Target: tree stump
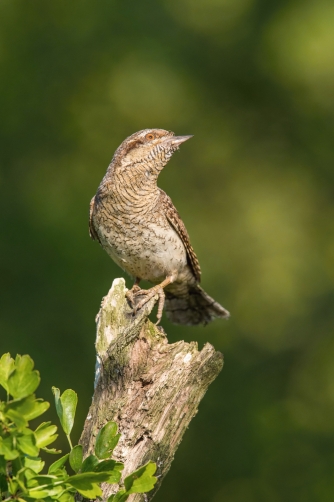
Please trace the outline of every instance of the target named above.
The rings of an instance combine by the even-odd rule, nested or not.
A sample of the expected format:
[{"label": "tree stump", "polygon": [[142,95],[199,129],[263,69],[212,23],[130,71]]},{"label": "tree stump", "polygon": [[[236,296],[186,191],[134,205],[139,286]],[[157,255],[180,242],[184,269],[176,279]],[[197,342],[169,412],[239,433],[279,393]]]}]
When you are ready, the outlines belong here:
[{"label": "tree stump", "polygon": [[[166,335],[161,327],[154,324],[148,319],[156,299],[151,300],[134,316],[125,296],[126,291],[125,282],[123,278],[114,280],[108,295],[103,299],[97,318],[97,331],[96,346],[97,358],[94,395],[80,441],[83,446],[85,456],[93,452],[96,435],[106,422],[112,420],[118,424],[121,437],[112,457],[125,464],[123,478],[150,460],[156,462],[158,480],[154,489],[146,494],[134,494],[129,497],[130,502],[151,501],[170,467],[177,448],[187,427],[197,411],[198,406],[210,384],[218,375],[223,365],[223,356],[207,343],[200,352],[196,342],[186,343],[182,341],[169,345]],[[103,484],[103,501],[116,491],[115,485]]]}]

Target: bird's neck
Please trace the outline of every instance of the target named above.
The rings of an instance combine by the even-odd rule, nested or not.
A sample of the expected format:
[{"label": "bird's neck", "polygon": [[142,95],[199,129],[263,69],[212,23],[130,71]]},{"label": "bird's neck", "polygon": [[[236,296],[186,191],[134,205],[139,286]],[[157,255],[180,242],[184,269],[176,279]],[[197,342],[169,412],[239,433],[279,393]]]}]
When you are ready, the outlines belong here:
[{"label": "bird's neck", "polygon": [[157,184],[157,177],[148,169],[145,171],[141,165],[133,165],[127,169],[121,170],[116,169],[108,170],[99,187],[98,194],[101,197],[110,197],[126,211],[143,212],[151,211],[158,201],[160,194]]}]

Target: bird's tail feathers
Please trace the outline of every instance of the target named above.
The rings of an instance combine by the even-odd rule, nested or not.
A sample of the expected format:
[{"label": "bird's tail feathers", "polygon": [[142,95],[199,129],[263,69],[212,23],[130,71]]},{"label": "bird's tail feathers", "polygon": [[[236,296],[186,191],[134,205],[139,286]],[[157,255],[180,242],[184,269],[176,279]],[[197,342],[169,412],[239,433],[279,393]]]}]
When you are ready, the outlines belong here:
[{"label": "bird's tail feathers", "polygon": [[230,315],[228,311],[211,297],[198,285],[189,288],[186,294],[177,296],[168,291],[165,291],[166,295],[165,309],[168,319],[175,324],[190,325],[206,324],[217,318],[223,318],[227,319]]}]

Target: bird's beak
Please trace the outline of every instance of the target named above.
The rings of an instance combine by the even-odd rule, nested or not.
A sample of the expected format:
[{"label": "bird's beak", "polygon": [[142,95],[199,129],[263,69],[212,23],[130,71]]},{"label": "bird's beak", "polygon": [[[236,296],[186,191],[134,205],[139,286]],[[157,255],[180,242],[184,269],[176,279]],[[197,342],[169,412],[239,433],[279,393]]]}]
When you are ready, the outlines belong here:
[{"label": "bird's beak", "polygon": [[166,143],[168,143],[174,146],[178,146],[177,147],[182,143],[193,137],[193,135],[187,135],[185,136],[174,136],[164,141]]}]

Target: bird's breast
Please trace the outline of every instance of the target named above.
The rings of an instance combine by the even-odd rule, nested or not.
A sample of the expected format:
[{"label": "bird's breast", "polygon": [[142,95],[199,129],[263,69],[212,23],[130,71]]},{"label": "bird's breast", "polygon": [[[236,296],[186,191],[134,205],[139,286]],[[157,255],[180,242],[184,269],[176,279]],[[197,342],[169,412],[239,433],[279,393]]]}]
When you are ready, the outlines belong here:
[{"label": "bird's breast", "polygon": [[100,241],[103,247],[117,264],[131,275],[153,282],[158,282],[173,273],[180,271],[186,266],[187,260],[185,248],[178,234],[170,225],[163,213],[155,212],[143,214],[117,214],[111,215],[107,218],[94,218],[94,226],[99,236]]}]

